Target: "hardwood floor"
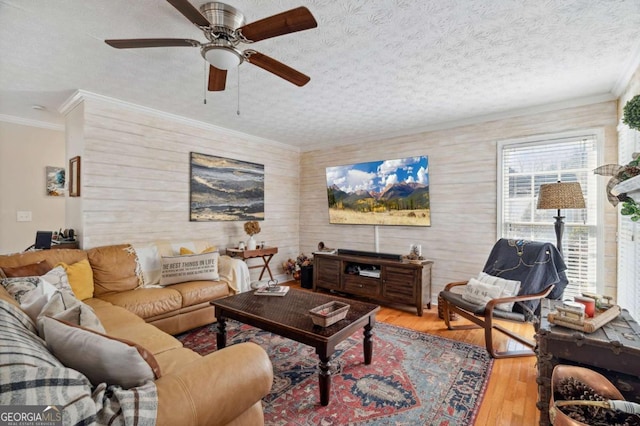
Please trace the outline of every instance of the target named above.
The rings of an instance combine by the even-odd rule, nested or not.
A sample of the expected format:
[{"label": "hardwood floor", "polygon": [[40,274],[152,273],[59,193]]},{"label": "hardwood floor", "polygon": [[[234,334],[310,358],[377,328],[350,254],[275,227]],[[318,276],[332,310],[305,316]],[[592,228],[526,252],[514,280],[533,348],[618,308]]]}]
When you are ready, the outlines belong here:
[{"label": "hardwood floor", "polygon": [[[528,357],[512,358],[495,360],[485,396],[476,419],[475,425],[510,426],[532,426],[539,424],[539,412],[536,407],[537,397],[536,370],[535,363],[536,357]],[[415,309],[403,306],[382,306],[380,311],[376,317],[378,321],[484,347],[484,331],[480,329],[454,331],[446,329],[443,321],[438,318],[436,305],[430,310],[425,310],[422,318],[416,315]],[[515,324],[503,322],[503,325],[521,334],[533,337],[534,331],[532,326]],[[494,333],[494,339],[503,349],[507,345],[514,348],[521,347],[519,343],[507,338],[500,333]],[[300,289],[299,282],[288,282],[284,283]],[[469,323],[465,320],[457,319],[456,324]]]}]

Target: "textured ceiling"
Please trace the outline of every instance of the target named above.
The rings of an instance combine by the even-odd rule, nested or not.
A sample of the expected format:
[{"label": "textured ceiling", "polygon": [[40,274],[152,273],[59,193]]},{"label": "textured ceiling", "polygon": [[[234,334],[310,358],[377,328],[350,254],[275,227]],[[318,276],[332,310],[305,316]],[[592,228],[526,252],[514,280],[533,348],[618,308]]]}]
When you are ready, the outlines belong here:
[{"label": "textured ceiling", "polygon": [[[112,49],[103,39],[172,37],[204,40],[203,34],[165,0],[0,0],[0,114],[60,124],[65,122],[56,109],[78,89],[80,89],[306,149],[419,131],[556,103],[581,103],[615,97],[640,58],[640,0],[279,0],[227,0],[230,4],[244,12],[248,23],[304,4],[318,20],[318,28],[256,43],[250,46],[311,76],[310,83],[300,88],[246,62],[239,67],[240,116],[236,114],[238,99],[238,71],[230,71],[226,91],[209,93],[204,105],[205,64],[197,48]],[[45,111],[32,110],[33,103],[47,107]],[[192,0],[197,7],[205,1]]]}]

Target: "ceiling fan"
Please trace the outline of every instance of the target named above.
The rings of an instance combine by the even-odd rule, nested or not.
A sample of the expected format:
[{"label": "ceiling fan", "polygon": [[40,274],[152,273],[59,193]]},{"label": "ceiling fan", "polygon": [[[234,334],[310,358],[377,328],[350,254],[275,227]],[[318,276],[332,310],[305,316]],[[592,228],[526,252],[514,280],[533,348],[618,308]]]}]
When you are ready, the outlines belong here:
[{"label": "ceiling fan", "polygon": [[251,43],[317,27],[317,22],[307,8],[300,7],[271,16],[249,24],[245,24],[245,17],[239,10],[224,3],[216,2],[205,3],[198,9],[186,0],[166,0],[203,32],[208,41],[204,43],[191,39],[156,38],[152,39],[116,39],[104,40],[109,45],[118,49],[161,47],[199,47],[203,57],[209,64],[208,91],[224,91],[226,83],[227,70],[238,66],[245,61],[274,74],[298,86],[303,86],[310,80],[308,76],[274,59],[252,49],[241,51],[237,46],[241,43]]}]

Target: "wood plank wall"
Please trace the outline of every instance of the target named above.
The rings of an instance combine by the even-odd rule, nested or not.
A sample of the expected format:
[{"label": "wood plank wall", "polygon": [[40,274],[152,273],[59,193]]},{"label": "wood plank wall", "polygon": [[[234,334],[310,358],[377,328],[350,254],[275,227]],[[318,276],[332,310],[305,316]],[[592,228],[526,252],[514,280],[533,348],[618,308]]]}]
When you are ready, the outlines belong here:
[{"label": "wood plank wall", "polygon": [[[265,219],[261,224],[262,231],[256,238],[280,249],[272,264],[274,273],[284,274],[279,263],[298,253],[299,187],[299,154],[297,150],[276,142],[216,130],[211,126],[197,126],[186,121],[119,105],[90,98],[83,101],[83,117],[82,192],[80,210],[83,248],[128,242],[146,242],[158,239],[205,239],[221,248],[231,247],[248,238],[243,229],[244,221],[232,222],[189,222],[189,152],[196,152],[263,164],[265,169]],[[258,270],[253,269],[252,278],[257,280]]]},{"label": "wood plank wall", "polygon": [[[499,140],[519,138],[593,128],[604,128],[605,142],[604,163],[616,162],[617,142],[616,126],[617,122],[616,101],[611,101],[590,105],[528,115],[413,135],[311,151],[302,153],[300,183],[300,246],[302,251],[312,252],[321,240],[329,247],[374,250],[374,226],[329,225],[324,168],[331,166],[428,154],[429,160],[432,227],[379,227],[379,251],[406,254],[411,243],[422,243],[423,255],[435,261],[433,269],[433,299],[448,282],[466,279],[476,275],[482,268],[496,237],[497,199],[497,144]],[[607,204],[604,192],[601,199],[605,206],[605,284],[607,293],[615,295],[616,271],[616,211]]]}]

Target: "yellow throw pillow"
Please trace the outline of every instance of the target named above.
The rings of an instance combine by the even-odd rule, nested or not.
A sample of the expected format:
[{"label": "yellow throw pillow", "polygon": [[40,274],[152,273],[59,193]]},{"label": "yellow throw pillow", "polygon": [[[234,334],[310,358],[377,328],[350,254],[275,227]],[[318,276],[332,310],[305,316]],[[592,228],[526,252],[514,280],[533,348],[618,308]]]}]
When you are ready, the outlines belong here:
[{"label": "yellow throw pillow", "polygon": [[[179,254],[182,255],[190,255],[195,254],[193,251],[185,247],[180,247],[180,251]],[[217,251],[217,248],[214,246],[210,246],[203,250],[200,254],[209,253]]]},{"label": "yellow throw pillow", "polygon": [[56,266],[62,266],[65,270],[67,274],[69,283],[75,296],[80,300],[84,300],[93,297],[94,287],[93,273],[89,261],[85,259],[70,265],[63,262],[58,263]]}]

